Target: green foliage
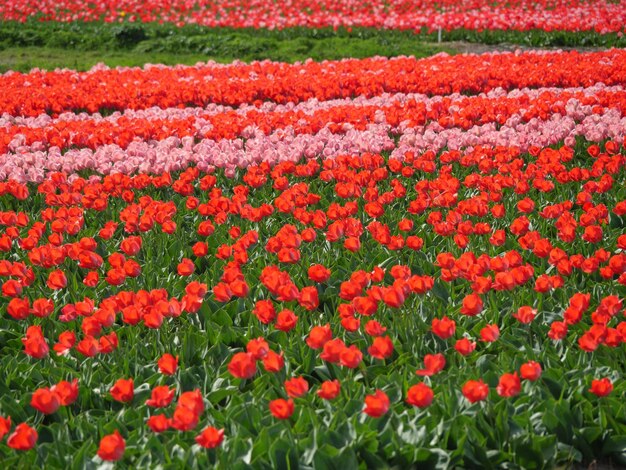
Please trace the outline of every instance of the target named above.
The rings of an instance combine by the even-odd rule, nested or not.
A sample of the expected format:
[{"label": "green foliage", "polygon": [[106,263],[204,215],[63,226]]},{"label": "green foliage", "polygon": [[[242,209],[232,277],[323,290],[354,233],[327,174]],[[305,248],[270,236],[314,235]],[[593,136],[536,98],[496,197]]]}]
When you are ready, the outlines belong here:
[{"label": "green foliage", "polygon": [[582,32],[576,32],[556,31],[548,32],[540,30],[524,31],[505,30],[501,31],[492,31],[486,30],[481,32],[462,29],[442,33],[442,41],[464,41],[491,45],[502,44],[516,44],[529,47],[563,47],[574,48],[587,47],[626,47],[626,36],[619,37],[613,33],[604,35],[592,31]]},{"label": "green foliage", "polygon": [[315,30],[300,28],[278,31],[220,28],[214,29],[191,25],[179,28],[171,25],[128,23],[113,24],[93,23],[22,23],[0,22],[0,71],[27,71],[34,67],[44,68],[69,67],[84,71],[100,61],[112,66],[120,65],[139,66],[146,63],[189,64],[210,60],[222,62],[263,60],[267,59],[288,62],[303,61],[309,58],[316,60],[369,57],[377,55],[386,56],[411,55],[422,57],[445,51],[452,52],[448,47],[423,41],[409,32],[366,30],[351,33],[341,30],[336,32],[331,29]]},{"label": "green foliage", "polygon": [[131,48],[148,38],[146,32],[142,24],[138,23],[122,23],[111,28],[111,33],[114,39],[115,44],[121,48]]},{"label": "green foliage", "polygon": [[[121,467],[204,468],[336,468],[342,470],[368,468],[509,468],[544,469],[605,460],[621,466],[626,463],[625,383],[618,380],[612,395],[598,400],[587,392],[590,377],[611,375],[626,359],[625,350],[597,350],[592,358],[572,342],[555,343],[545,337],[545,325],[538,321],[528,327],[506,326],[498,343],[480,346],[476,353],[466,357],[449,353],[445,370],[432,383],[436,400],[424,411],[404,404],[406,390],[417,381],[414,372],[425,353],[445,350],[446,344],[425,333],[431,319],[445,311],[453,315],[469,285],[437,283],[430,295],[412,298],[397,312],[384,308],[377,316],[393,334],[396,351],[385,365],[369,359],[365,368],[354,371],[321,362],[303,340],[313,323],[330,322],[334,331],[340,331],[337,314],[339,282],[355,269],[406,262],[416,272],[428,272],[436,255],[443,250],[447,241],[429,231],[423,214],[418,216],[416,230],[426,241],[424,249],[404,260],[376,243],[369,243],[366,250],[350,255],[334,244],[324,251],[324,241],[302,245],[302,263],[285,267],[295,279],[303,277],[302,266],[321,261],[336,274],[327,285],[320,286],[320,310],[309,313],[295,307],[301,321],[290,334],[264,327],[249,313],[261,291],[254,283],[263,267],[274,261],[261,245],[253,250],[245,272],[252,288],[250,297],[221,304],[208,297],[199,312],[166,321],[159,330],[126,326],[117,327],[121,347],[110,355],[87,360],[75,354],[35,361],[20,353],[23,328],[7,316],[0,304],[0,366],[5,373],[0,385],[0,415],[36,424],[41,434],[35,450],[19,454],[0,442],[0,457],[8,468],[30,468],[45,465],[50,468],[97,468],[95,456],[99,438],[118,428],[128,443]],[[166,287],[171,295],[181,296],[186,281],[174,274],[176,263],[190,248],[200,216],[185,210],[185,199],[169,188],[137,191],[156,199],[176,201],[178,233],[171,238],[156,229],[144,234],[144,247],[137,257],[143,268],[142,276],[122,289],[149,289]],[[209,424],[225,428],[226,439],[220,449],[205,451],[193,445],[194,432],[167,431],[157,435],[148,430],[145,421],[154,412],[143,405],[155,384],[174,384],[182,391],[200,389],[207,406],[197,430]],[[275,374],[259,373],[253,381],[234,379],[225,368],[233,353],[244,349],[248,339],[261,336],[280,348],[288,362],[288,369]],[[43,418],[29,406],[30,394],[19,395],[16,390],[31,390],[78,376],[81,394],[75,404]],[[313,388],[306,396],[296,399],[296,412],[290,420],[279,422],[268,413],[268,401],[283,394],[283,380],[294,375],[303,375]],[[545,371],[538,382],[525,382],[522,393],[514,398],[500,398],[493,391],[502,372],[516,370],[527,358],[541,361]],[[539,297],[530,284],[516,289],[515,294],[491,292],[485,319],[495,316],[507,324],[511,311],[523,304],[534,305]],[[229,223],[217,226],[210,240],[210,256],[197,261],[195,278],[214,286],[225,264],[213,255],[219,245],[230,242]],[[362,413],[364,396],[375,388],[383,388],[392,400],[391,412],[379,419],[366,418]],[[541,297],[541,315],[561,312],[566,300],[586,278],[577,272],[562,292]],[[459,392],[465,379],[482,377],[493,390],[488,401],[471,405]],[[111,400],[108,391],[116,379],[133,377],[137,388],[132,405],[122,405]],[[68,289],[54,299],[57,307],[89,296],[99,300],[111,293],[103,282],[98,289],[82,288]],[[580,187],[572,182],[560,186],[558,195],[531,190],[530,196],[542,205],[575,197]],[[180,356],[180,368],[175,377],[165,379],[156,370],[155,360],[166,351]],[[324,402],[313,393],[322,380],[340,379],[343,390],[335,402]],[[286,221],[277,216],[260,224],[241,219],[232,220],[244,230],[257,229],[265,236],[276,232]],[[121,199],[111,197],[107,211],[92,216],[92,236],[105,221],[116,217],[122,206]],[[250,202],[255,207],[280,195],[271,182],[253,191]],[[333,199],[333,185],[312,179],[309,188],[327,200]],[[54,338],[65,326],[49,319],[40,320],[48,338]],[[516,196],[506,191],[507,219],[500,223],[509,224],[515,213]],[[219,170],[219,187],[228,195],[243,176],[228,181]],[[35,218],[44,207],[42,196],[34,196],[27,210]],[[389,209],[382,220],[394,227],[405,213]],[[621,186],[596,201],[622,200],[625,194]],[[592,163],[579,141],[575,161]],[[490,251],[483,241],[472,239],[469,250]],[[354,334],[349,340],[365,350],[368,341]],[[597,283],[598,297],[613,290],[607,283]],[[72,263],[63,266],[72,279],[80,276]],[[461,179],[473,170],[453,165]],[[107,252],[118,247],[118,239],[105,243]],[[474,319],[455,316],[468,329]],[[208,194],[196,188],[194,195],[205,202]],[[546,232],[551,222],[537,219]],[[417,196],[409,185],[407,199]],[[624,168],[614,177],[623,181]],[[380,190],[391,190],[385,181]]]},{"label": "green foliage", "polygon": [[[119,66],[142,66],[148,63],[158,63],[168,65],[185,64],[189,65],[208,60],[207,56],[200,54],[183,53],[179,54],[171,53],[142,53],[127,51],[108,52],[92,51],[85,51],[56,48],[26,47],[24,48],[10,48],[0,51],[0,72],[5,72],[11,70],[25,73],[35,68],[50,70],[58,68],[69,68],[82,71],[87,70],[99,63],[104,63],[112,67]],[[227,62],[231,59],[218,58],[218,62]],[[102,111],[106,114],[106,110]]]},{"label": "green foliage", "polygon": [[26,71],[34,67],[48,68],[71,67],[84,70],[101,61],[111,65],[140,65],[157,62],[168,64],[184,63],[189,64],[210,59],[222,62],[262,60],[267,59],[291,62],[312,59],[317,60],[382,56],[414,55],[420,57],[443,51],[454,52],[455,44],[446,44],[451,41],[461,41],[491,45],[502,44],[515,44],[531,47],[626,47],[626,38],[611,34],[603,35],[593,32],[578,33],[533,31],[482,31],[456,30],[442,33],[443,44],[437,44],[437,33],[390,30],[379,30],[371,28],[337,29],[290,28],[282,30],[211,28],[195,25],[176,26],[171,24],[143,23],[64,23],[31,21],[26,23],[0,22],[0,70]]}]

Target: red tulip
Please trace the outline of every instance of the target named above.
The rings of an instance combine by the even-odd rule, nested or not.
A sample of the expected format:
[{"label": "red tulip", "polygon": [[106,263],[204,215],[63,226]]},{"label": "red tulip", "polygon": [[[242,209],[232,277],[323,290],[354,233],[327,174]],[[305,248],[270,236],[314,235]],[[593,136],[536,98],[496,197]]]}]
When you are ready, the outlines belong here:
[{"label": "red tulip", "polygon": [[133,256],[137,254],[141,250],[142,244],[142,238],[138,236],[131,236],[121,241],[120,248],[127,256]]},{"label": "red tulip", "polygon": [[177,430],[182,431],[188,431],[193,429],[197,426],[199,419],[199,415],[192,410],[184,406],[178,405],[175,410],[173,415],[169,423],[171,427]]},{"label": "red tulip", "polygon": [[601,379],[596,379],[592,380],[591,387],[589,390],[590,392],[599,397],[604,397],[610,394],[613,390],[613,385],[609,378],[603,378]]},{"label": "red tulip", "polygon": [[115,430],[113,434],[106,435],[101,440],[97,454],[102,460],[109,461],[117,461],[121,459],[125,450],[125,442],[119,431]]},{"label": "red tulip", "polygon": [[51,289],[56,290],[64,289],[67,285],[67,279],[64,272],[60,270],[55,270],[49,274],[47,282],[47,286]]},{"label": "red tulip", "polygon": [[168,353],[164,353],[159,359],[157,363],[160,372],[165,375],[172,375],[176,372],[178,365],[178,356],[175,357]]},{"label": "red tulip", "polygon": [[470,354],[474,351],[476,347],[476,343],[471,341],[467,338],[463,338],[456,341],[455,346],[455,350],[461,354],[461,355],[466,356]]},{"label": "red tulip", "polygon": [[204,412],[204,402],[200,391],[197,389],[192,391],[188,391],[181,394],[178,401],[178,406],[183,406],[191,410],[194,414],[199,415]]},{"label": "red tulip", "polygon": [[40,359],[48,355],[49,348],[45,339],[42,333],[41,327],[37,326],[30,326],[26,332],[26,337],[21,340],[24,346],[24,352],[33,358]]},{"label": "red tulip", "polygon": [[433,390],[427,385],[423,383],[419,383],[409,388],[406,401],[410,404],[417,407],[422,408],[428,407],[432,403],[434,396]]},{"label": "red tulip", "polygon": [[326,282],[330,277],[331,271],[322,265],[318,264],[311,266],[308,270],[308,278],[315,282],[322,283]]},{"label": "red tulip", "polygon": [[113,399],[120,402],[127,403],[132,401],[134,397],[134,383],[132,378],[130,379],[118,379],[115,384],[111,387],[110,392]]},{"label": "red tulip", "polygon": [[499,337],[500,332],[498,326],[494,324],[488,325],[481,329],[480,334],[482,341],[487,342],[495,342]]},{"label": "red tulip", "polygon": [[262,360],[265,370],[269,372],[274,373],[280,371],[284,366],[284,359],[282,353],[278,354],[271,350],[270,349]]},{"label": "red tulip", "polygon": [[287,400],[283,399],[277,399],[270,402],[269,405],[270,411],[275,418],[279,419],[288,419],[293,414],[294,410],[294,403],[291,398]]},{"label": "red tulip", "polygon": [[317,395],[321,398],[327,400],[332,400],[336,398],[339,394],[341,389],[340,384],[338,380],[334,380],[330,381],[325,381],[320,385],[320,389],[317,391]]},{"label": "red tulip", "polygon": [[501,376],[496,390],[498,394],[503,397],[511,397],[515,396],[519,394],[521,390],[521,385],[519,377],[517,372],[512,374],[504,374]]},{"label": "red tulip", "polygon": [[32,312],[36,317],[43,318],[48,317],[54,310],[54,304],[52,300],[43,298],[39,298],[34,301],[32,307]]},{"label": "red tulip", "polygon": [[316,287],[311,286],[305,287],[301,290],[298,300],[299,304],[300,305],[307,310],[311,311],[316,309],[319,305],[318,292]]},{"label": "red tulip", "polygon": [[190,276],[195,270],[195,266],[192,260],[188,259],[189,258],[185,258],[178,264],[177,269],[177,273],[181,276]]},{"label": "red tulip", "polygon": [[454,321],[449,319],[446,315],[441,319],[436,318],[432,320],[431,328],[433,333],[438,336],[442,339],[447,339],[454,335],[456,326]]},{"label": "red tulip", "polygon": [[38,432],[25,423],[22,423],[17,425],[13,433],[8,437],[7,444],[12,449],[24,451],[32,449],[35,445],[38,438]]},{"label": "red tulip", "polygon": [[289,397],[294,398],[302,396],[307,392],[309,388],[309,384],[304,378],[300,377],[295,377],[288,380],[284,383],[287,394]]},{"label": "red tulip", "polygon": [[59,334],[59,341],[53,347],[54,351],[59,355],[63,354],[71,349],[74,345],[76,341],[76,336],[74,332],[66,331]]},{"label": "red tulip", "polygon": [[55,393],[48,388],[40,388],[33,393],[31,400],[31,406],[41,413],[46,414],[51,414],[57,411],[61,404],[59,398],[58,394]]},{"label": "red tulip", "polygon": [[151,393],[151,398],[146,401],[146,405],[158,408],[165,407],[169,405],[173,399],[175,394],[175,390],[170,388],[166,385],[162,386],[158,386],[154,387]]},{"label": "red tulip", "polygon": [[0,440],[2,440],[6,434],[10,431],[11,425],[11,419],[9,416],[8,418],[0,417]]},{"label": "red tulip", "polygon": [[442,354],[426,354],[424,360],[425,368],[420,370],[416,370],[416,374],[422,376],[431,376],[436,374],[440,372],[444,368],[446,363],[445,356]]},{"label": "red tulip", "polygon": [[261,300],[257,301],[253,310],[253,314],[258,318],[261,323],[266,324],[273,322],[276,317],[276,312],[274,308],[273,303],[269,300]]},{"label": "red tulip", "polygon": [[383,360],[390,357],[393,353],[394,348],[391,339],[387,336],[379,336],[374,338],[372,345],[368,349],[369,354],[373,357],[377,359]]},{"label": "red tulip", "polygon": [[147,421],[147,425],[149,426],[152,431],[158,433],[166,431],[169,427],[169,419],[163,413],[158,415],[154,415],[150,417]]},{"label": "red tulip", "polygon": [[100,352],[100,345],[99,341],[95,338],[91,336],[87,336],[77,344],[76,349],[79,353],[87,357],[92,357],[96,355]]},{"label": "red tulip", "polygon": [[377,336],[382,336],[388,328],[383,327],[378,321],[374,320],[369,320],[365,326],[365,331],[368,335],[376,337]]},{"label": "red tulip", "polygon": [[526,380],[535,381],[539,379],[541,375],[542,371],[541,365],[534,361],[529,361],[521,366],[520,371],[521,377]]},{"label": "red tulip", "polygon": [[256,373],[256,365],[255,358],[252,354],[240,352],[235,354],[232,358],[228,366],[228,370],[234,377],[242,379],[251,379]]},{"label": "red tulip", "polygon": [[306,340],[307,345],[313,349],[319,349],[323,347],[326,342],[332,339],[332,333],[329,325],[328,324],[324,326],[317,326],[312,328]]},{"label": "red tulip", "polygon": [[463,304],[461,309],[461,313],[465,315],[472,316],[478,315],[482,311],[483,307],[483,302],[480,296],[473,293],[466,296],[463,300]]},{"label": "red tulip", "polygon": [[550,330],[548,333],[548,337],[555,341],[559,341],[563,339],[567,336],[568,327],[566,322],[555,321],[550,324]]},{"label": "red tulip", "polygon": [[463,395],[472,403],[484,400],[488,397],[489,390],[488,386],[481,380],[476,381],[472,380],[468,380],[465,384],[462,389]]},{"label": "red tulip", "polygon": [[276,329],[287,332],[292,330],[296,325],[299,317],[295,315],[293,311],[285,309],[279,312],[276,318],[276,323],[275,325]]},{"label": "red tulip", "polygon": [[521,323],[526,324],[531,323],[534,319],[536,315],[537,311],[529,306],[521,306],[515,314],[511,315],[515,318]]},{"label": "red tulip", "polygon": [[267,354],[269,350],[269,346],[267,342],[262,338],[257,338],[249,341],[246,346],[246,351],[253,356],[254,360],[262,360]]},{"label": "red tulip", "polygon": [[74,403],[78,397],[79,390],[78,385],[78,379],[73,379],[72,382],[65,381],[61,381],[52,387],[51,386],[51,391],[57,395],[62,406],[68,406]]},{"label": "red tulip", "polygon": [[388,396],[381,390],[376,390],[373,395],[367,395],[365,398],[365,407],[363,411],[368,415],[372,417],[377,418],[387,413],[389,409],[390,403]]},{"label": "red tulip", "polygon": [[362,361],[363,355],[359,349],[354,344],[349,347],[343,348],[340,354],[340,362],[342,366],[350,368],[357,368]]},{"label": "red tulip", "polygon": [[202,431],[197,437],[196,435],[195,441],[201,446],[209,449],[217,447],[221,444],[224,438],[224,429],[217,429],[211,426],[209,426]]},{"label": "red tulip", "polygon": [[4,282],[2,286],[2,295],[9,297],[19,297],[22,293],[22,285],[17,281],[11,279]]}]

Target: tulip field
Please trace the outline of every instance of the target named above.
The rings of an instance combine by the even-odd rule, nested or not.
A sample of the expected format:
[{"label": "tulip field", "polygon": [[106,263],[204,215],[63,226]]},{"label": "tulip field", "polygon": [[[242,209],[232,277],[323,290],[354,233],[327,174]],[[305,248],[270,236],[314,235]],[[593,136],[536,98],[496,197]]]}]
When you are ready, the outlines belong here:
[{"label": "tulip field", "polygon": [[196,24],[213,27],[285,28],[299,26],[312,28],[329,27],[369,27],[395,29],[431,29],[443,28],[447,30],[462,28],[477,30],[485,29],[500,30],[593,31],[604,34],[623,31],[626,23],[626,6],[623,0],[597,0],[593,1],[571,0],[474,0],[461,2],[454,0],[390,0],[385,2],[360,0],[296,0],[280,2],[239,0],[218,1],[208,0],[185,1],[181,0],[92,0],[5,0],[0,8],[0,16],[6,20],[22,21],[35,17],[38,21],[98,21],[111,22],[126,21],[175,23],[179,25]]},{"label": "tulip field", "polygon": [[[7,468],[245,468],[264,469],[505,468],[509,469],[626,468],[626,48],[590,50],[525,50],[328,60],[201,62],[194,65],[96,66],[84,71],[65,68],[0,73],[0,368],[0,459]],[[241,28],[351,28],[501,31],[609,35],[621,39],[626,21],[625,1],[496,1],[282,2],[123,0],[108,2],[10,0],[0,5],[0,46],[26,40],[14,25],[69,23],[79,32],[82,22]]]}]

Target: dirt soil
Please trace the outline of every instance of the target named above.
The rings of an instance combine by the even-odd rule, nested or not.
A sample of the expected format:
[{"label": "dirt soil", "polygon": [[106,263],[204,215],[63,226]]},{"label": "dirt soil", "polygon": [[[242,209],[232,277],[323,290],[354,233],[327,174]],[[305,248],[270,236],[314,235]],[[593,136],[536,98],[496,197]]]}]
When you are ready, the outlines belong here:
[{"label": "dirt soil", "polygon": [[491,45],[478,43],[474,43],[462,41],[451,41],[442,43],[443,44],[460,53],[464,53],[479,54],[488,52],[503,51],[528,50],[577,50],[583,52],[589,52],[606,49],[601,47],[534,47],[515,44],[501,44]]}]

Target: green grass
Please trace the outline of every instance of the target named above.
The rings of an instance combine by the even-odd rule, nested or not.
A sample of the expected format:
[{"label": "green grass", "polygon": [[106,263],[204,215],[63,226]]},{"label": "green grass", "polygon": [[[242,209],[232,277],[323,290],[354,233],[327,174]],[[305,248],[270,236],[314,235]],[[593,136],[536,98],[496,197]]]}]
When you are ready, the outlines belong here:
[{"label": "green grass", "polygon": [[249,61],[266,59],[289,62],[303,61],[309,58],[316,60],[336,60],[344,58],[363,58],[377,55],[386,56],[411,55],[418,57],[426,57],[443,51],[453,53],[454,49],[444,45],[417,43],[413,45],[391,46],[382,45],[371,39],[359,41],[344,41],[340,38],[332,38],[316,41],[305,38],[301,38],[291,41],[284,41],[276,47],[270,42],[252,45],[243,55],[219,51],[203,53],[199,52],[170,52],[131,50],[103,51],[93,50],[66,49],[55,47],[10,47],[0,50],[0,72],[12,71],[27,72],[36,67],[42,69],[69,68],[81,71],[86,70],[101,62],[109,66],[142,66],[149,63],[171,65],[182,64],[189,65],[210,60],[227,63],[237,60]]},{"label": "green grass", "polygon": [[[102,62],[112,67],[119,66],[142,66],[147,63],[159,63],[169,65],[174,65],[179,63],[191,65],[200,61],[206,61],[207,57],[200,54],[184,54],[158,53],[138,54],[133,52],[123,51],[110,53],[95,51],[81,51],[42,47],[27,47],[25,48],[9,48],[0,51],[0,71],[5,72],[11,70],[22,72],[27,72],[36,67],[43,69],[50,70],[57,68],[69,68],[82,71],[87,70],[98,63]],[[227,61],[225,58],[220,61]]]},{"label": "green grass", "polygon": [[168,65],[184,64],[189,65],[210,60],[227,63],[237,60],[249,61],[266,59],[290,62],[303,61],[309,58],[316,60],[335,60],[349,57],[362,58],[377,55],[387,56],[408,55],[424,57],[443,51],[453,53],[453,48],[443,45],[418,43],[401,47],[386,47],[377,43],[371,39],[360,41],[346,42],[339,38],[329,38],[318,42],[302,38],[292,41],[285,41],[275,48],[272,43],[256,45],[250,48],[248,52],[239,56],[235,53],[167,52],[127,50],[108,51],[67,49],[46,46],[10,47],[0,50],[0,72],[12,71],[27,72],[36,67],[42,69],[69,68],[81,71],[86,70],[101,62],[109,66],[142,66],[149,63],[156,63]]},{"label": "green grass", "polygon": [[387,56],[410,55],[425,57],[442,51],[455,52],[446,45],[420,41],[411,34],[390,32],[390,36],[373,34],[349,35],[324,31],[293,30],[288,32],[217,29],[194,27],[177,28],[169,26],[147,25],[48,24],[26,25],[4,23],[0,28],[0,71],[12,70],[25,72],[35,67],[51,69],[61,66],[85,71],[100,61],[111,66],[140,66],[147,63],[180,64],[193,64],[200,61],[213,60],[226,63],[236,60],[250,61],[267,59],[288,62],[303,61],[309,58],[316,60],[371,57],[376,55]]},{"label": "green grass", "polygon": [[531,47],[626,47],[626,39],[613,34],[550,32],[537,31],[523,32],[510,31],[480,32],[461,30],[442,33],[443,44],[437,44],[437,34],[416,34],[412,31],[382,30],[367,28],[356,28],[350,31],[345,30],[294,28],[277,31],[247,29],[211,28],[193,25],[178,27],[171,25],[125,23],[121,24],[87,23],[0,22],[0,71],[27,71],[34,67],[44,68],[69,67],[84,71],[100,61],[112,66],[142,65],[146,63],[191,64],[199,61],[214,60],[221,62],[262,60],[267,59],[290,62],[301,61],[310,58],[315,60],[407,55],[422,57],[443,51],[455,53],[455,44],[445,44],[453,40],[492,45],[515,44]]}]

